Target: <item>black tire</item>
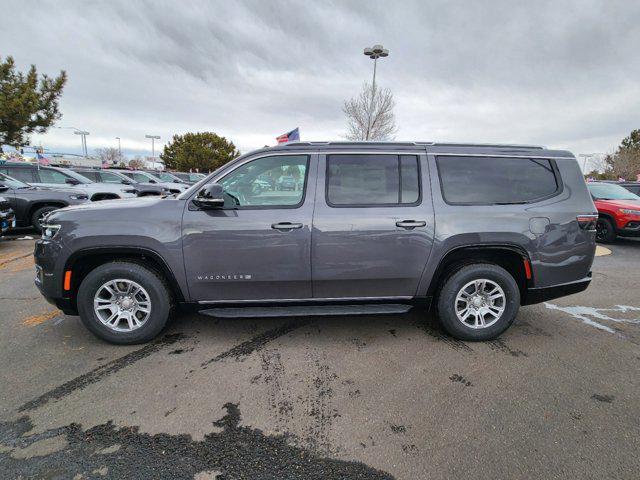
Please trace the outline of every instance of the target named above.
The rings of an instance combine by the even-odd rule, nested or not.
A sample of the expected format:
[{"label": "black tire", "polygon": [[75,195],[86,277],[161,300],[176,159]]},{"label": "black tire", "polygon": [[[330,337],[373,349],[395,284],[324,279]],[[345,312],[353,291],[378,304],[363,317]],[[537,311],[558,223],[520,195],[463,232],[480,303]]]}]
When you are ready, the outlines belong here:
[{"label": "black tire", "polygon": [[604,244],[613,243],[616,239],[616,232],[613,223],[608,218],[604,217],[599,217],[596,224],[596,241],[600,243],[606,243]]},{"label": "black tire", "polygon": [[[113,262],[98,266],[84,278],[78,290],[77,303],[79,314],[82,322],[94,335],[110,343],[117,344],[136,344],[148,342],[157,336],[166,326],[172,307],[170,290],[161,274],[141,264],[130,262]],[[102,323],[93,308],[94,297],[99,288],[107,282],[116,279],[124,279],[134,281],[144,288],[149,295],[151,304],[149,316],[140,328],[127,332],[116,332]]]},{"label": "black tire", "polygon": [[44,206],[37,209],[32,213],[31,218],[31,224],[38,232],[42,232],[42,227],[40,222],[43,217],[50,212],[58,209],[61,207],[53,206]]},{"label": "black tire", "polygon": [[[478,264],[465,265],[452,273],[444,282],[438,294],[436,306],[438,318],[445,331],[455,338],[470,341],[481,341],[494,339],[507,329],[514,321],[518,312],[520,304],[520,292],[517,284],[511,274],[501,267],[493,264]],[[486,279],[496,283],[502,289],[505,298],[503,302],[504,310],[495,323],[486,327],[475,329],[461,321],[456,314],[456,298],[461,289],[470,282],[481,279]]]}]

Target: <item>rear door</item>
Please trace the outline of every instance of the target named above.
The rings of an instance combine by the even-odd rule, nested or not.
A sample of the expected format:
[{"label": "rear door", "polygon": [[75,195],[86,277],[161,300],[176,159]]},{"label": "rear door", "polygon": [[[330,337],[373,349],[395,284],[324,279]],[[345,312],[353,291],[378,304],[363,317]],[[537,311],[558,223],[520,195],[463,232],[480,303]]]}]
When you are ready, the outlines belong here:
[{"label": "rear door", "polygon": [[428,169],[424,152],[329,153],[319,157],[318,180],[313,225],[312,245],[313,293],[315,298],[413,297],[416,293],[418,284],[432,247],[434,227],[434,217],[429,186]]}]

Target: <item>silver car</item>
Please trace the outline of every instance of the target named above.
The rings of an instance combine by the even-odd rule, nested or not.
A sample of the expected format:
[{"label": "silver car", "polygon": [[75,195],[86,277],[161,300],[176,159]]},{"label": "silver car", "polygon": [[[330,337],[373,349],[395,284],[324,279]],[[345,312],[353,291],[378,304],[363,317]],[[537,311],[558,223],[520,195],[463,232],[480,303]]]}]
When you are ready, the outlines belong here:
[{"label": "silver car", "polygon": [[80,189],[88,194],[91,201],[107,200],[125,198],[133,198],[137,196],[135,188],[127,185],[119,185],[107,183],[100,183],[94,182],[88,178],[67,168],[46,166],[40,166],[28,164],[5,164],[0,169],[0,171],[12,177],[34,186],[58,188],[62,186]]}]

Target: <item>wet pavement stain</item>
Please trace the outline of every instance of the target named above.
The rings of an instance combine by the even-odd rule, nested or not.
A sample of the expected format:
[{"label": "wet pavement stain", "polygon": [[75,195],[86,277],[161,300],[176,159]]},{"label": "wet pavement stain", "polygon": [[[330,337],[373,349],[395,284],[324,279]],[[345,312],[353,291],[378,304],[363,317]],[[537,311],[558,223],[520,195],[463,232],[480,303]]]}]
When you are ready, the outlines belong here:
[{"label": "wet pavement stain", "polygon": [[606,403],[611,403],[614,401],[615,397],[612,395],[608,395],[592,394],[591,399],[601,402]]},{"label": "wet pavement stain", "polygon": [[514,357],[528,357],[528,354],[520,350],[514,350],[509,347],[502,339],[496,339],[491,341],[487,342],[487,344],[491,350],[497,351],[501,352],[506,353]]},{"label": "wet pavement stain", "polygon": [[452,382],[457,383],[459,383],[467,387],[473,386],[472,382],[468,381],[466,378],[461,375],[457,374],[452,374],[449,378]]},{"label": "wet pavement stain", "polygon": [[294,406],[289,389],[286,387],[285,376],[285,369],[279,352],[275,350],[267,350],[261,355],[262,363],[262,379],[268,389],[268,405],[273,414],[276,418],[276,427],[277,431],[285,431],[289,422],[293,420],[294,414]]},{"label": "wet pavement stain", "polygon": [[399,425],[391,424],[390,427],[391,431],[396,434],[405,434],[406,432],[406,427],[403,425]]},{"label": "wet pavement stain", "polygon": [[[193,441],[190,435],[150,434],[141,433],[136,425],[119,427],[110,422],[93,427],[85,431],[76,423],[28,436],[23,436],[35,427],[26,415],[13,422],[0,423],[0,463],[4,478],[90,478],[113,479],[136,478],[175,479],[191,479],[200,472],[219,471],[218,480],[231,479],[393,479],[391,475],[358,462],[337,460],[319,456],[317,453],[289,444],[285,435],[268,436],[258,429],[240,426],[241,415],[237,404],[226,403],[226,415],[212,424],[222,431],[207,434],[202,441]],[[45,455],[26,458],[14,458],[14,452],[41,440],[61,437],[67,442],[63,448]]]},{"label": "wet pavement stain", "polygon": [[20,412],[28,411],[42,406],[52,400],[57,400],[71,394],[103,379],[167,346],[171,345],[184,338],[183,334],[177,333],[166,335],[158,340],[128,354],[94,369],[87,373],[77,377],[22,405],[18,410]]},{"label": "wet pavement stain", "polygon": [[450,337],[445,333],[439,330],[434,326],[427,323],[423,323],[418,325],[426,334],[449,346],[458,351],[472,353],[473,349],[463,341],[457,340],[452,337]]},{"label": "wet pavement stain", "polygon": [[287,322],[280,326],[258,335],[249,340],[238,345],[220,354],[201,364],[202,368],[207,368],[208,365],[228,358],[232,358],[236,360],[241,360],[253,353],[261,350],[270,342],[297,329],[312,323],[312,319],[296,319]]}]

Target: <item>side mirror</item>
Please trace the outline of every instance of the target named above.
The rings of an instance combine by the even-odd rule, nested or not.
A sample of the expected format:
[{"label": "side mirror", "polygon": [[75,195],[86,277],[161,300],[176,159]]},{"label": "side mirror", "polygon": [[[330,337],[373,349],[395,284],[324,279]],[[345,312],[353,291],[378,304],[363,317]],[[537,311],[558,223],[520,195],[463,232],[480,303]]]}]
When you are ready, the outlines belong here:
[{"label": "side mirror", "polygon": [[124,180],[123,178],[122,183],[122,184],[127,185],[133,185],[133,181],[129,180]]},{"label": "side mirror", "polygon": [[10,189],[9,188],[9,187],[3,184],[0,184],[0,192],[4,192]]},{"label": "side mirror", "polygon": [[66,184],[75,185],[79,185],[81,182],[76,179],[72,178],[67,178],[65,181]]},{"label": "side mirror", "polygon": [[193,199],[193,203],[197,206],[204,209],[214,209],[223,207],[224,205],[223,187],[219,184],[214,183],[207,185],[198,192],[197,196]]}]

